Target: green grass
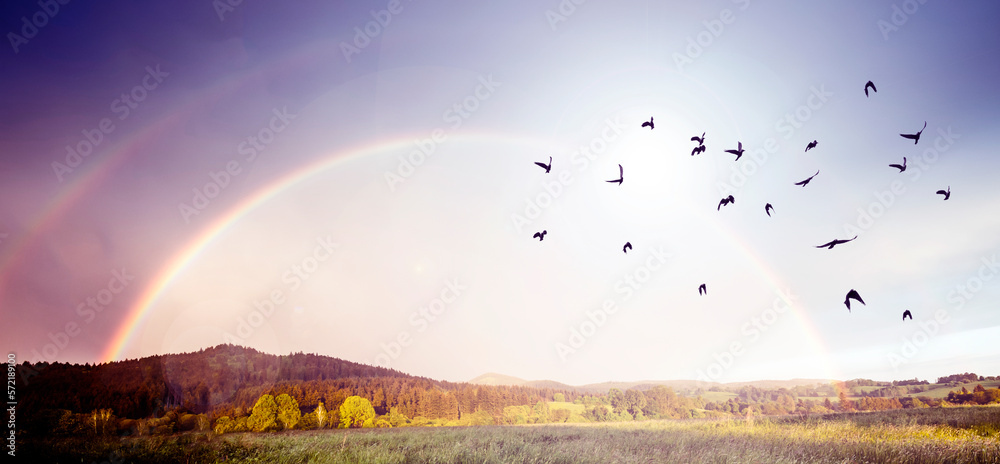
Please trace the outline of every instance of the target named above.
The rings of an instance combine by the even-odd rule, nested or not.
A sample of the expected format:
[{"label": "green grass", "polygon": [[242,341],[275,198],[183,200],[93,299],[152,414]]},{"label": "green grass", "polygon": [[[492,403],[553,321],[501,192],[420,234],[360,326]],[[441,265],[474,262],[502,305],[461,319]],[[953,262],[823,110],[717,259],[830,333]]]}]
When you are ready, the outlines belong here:
[{"label": "green grass", "polygon": [[701,395],[702,398],[707,401],[720,402],[725,402],[732,398],[738,397],[738,394],[730,392],[705,391]]},{"label": "green grass", "polygon": [[573,413],[582,415],[586,411],[586,406],[581,404],[575,404],[571,402],[554,402],[547,402],[551,410],[562,409],[566,409]]},{"label": "green grass", "polygon": [[632,462],[739,463],[750,462],[787,463],[905,462],[916,463],[975,463],[1000,462],[1000,407],[897,410],[875,413],[835,414],[803,418],[792,416],[753,420],[732,419],[655,421],[527,426],[501,426],[299,431],[269,434],[189,435],[149,438],[129,438],[104,441],[79,439],[44,442],[21,450],[38,452],[34,462],[103,462],[115,451],[124,462],[339,463],[405,463],[409,462],[472,463],[585,463]]}]

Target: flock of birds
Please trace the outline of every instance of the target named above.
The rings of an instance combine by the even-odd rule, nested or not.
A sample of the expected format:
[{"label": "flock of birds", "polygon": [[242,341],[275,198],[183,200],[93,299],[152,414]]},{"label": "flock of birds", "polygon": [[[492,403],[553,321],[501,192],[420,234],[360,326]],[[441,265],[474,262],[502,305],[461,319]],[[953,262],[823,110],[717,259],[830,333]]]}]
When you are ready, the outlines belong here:
[{"label": "flock of birds", "polygon": [[[691,151],[691,157],[706,152],[705,141],[705,131],[699,136],[693,136],[690,140],[699,144]],[[851,289],[846,295],[844,303],[850,313],[852,299],[865,306],[865,303],[860,295],[855,289]],[[858,238],[857,234],[849,239],[836,239],[815,247],[832,249],[836,246],[850,242]],[[920,131],[912,134],[898,134],[903,138],[913,140],[915,145],[919,143],[920,137],[927,125],[926,120]],[[743,156],[744,150],[742,142],[738,141],[736,149],[728,149],[723,152],[735,155],[735,162]],[[734,195],[728,195],[720,200],[716,210],[720,210],[724,206],[735,203]],[[607,180],[608,183],[616,183],[620,186],[623,182],[624,176],[624,168],[619,164],[619,175],[617,179]],[[537,162],[533,163],[545,170],[545,173],[550,173],[552,165],[552,158],[550,155],[548,163]],[[865,97],[870,97],[869,90],[878,93],[873,81],[868,81],[864,87]],[[804,187],[810,183],[820,172],[818,169],[814,175],[793,184]],[[902,164],[892,164],[888,166],[898,169],[900,173],[905,172],[907,160],[904,156]],[[650,117],[649,121],[642,122],[641,128],[655,129],[654,118]],[[939,190],[935,193],[943,195],[944,200],[948,200],[951,194],[949,185],[947,189]],[[534,233],[533,237],[540,241],[544,240],[547,230]],[[703,283],[698,286],[699,295],[707,295],[707,285]],[[816,139],[806,145],[805,153],[819,145]],[[774,209],[770,203],[766,203],[764,209],[769,218]],[[912,313],[906,309],[903,313],[903,320],[912,319]],[[626,253],[633,247],[630,242],[626,242],[621,250]]]}]

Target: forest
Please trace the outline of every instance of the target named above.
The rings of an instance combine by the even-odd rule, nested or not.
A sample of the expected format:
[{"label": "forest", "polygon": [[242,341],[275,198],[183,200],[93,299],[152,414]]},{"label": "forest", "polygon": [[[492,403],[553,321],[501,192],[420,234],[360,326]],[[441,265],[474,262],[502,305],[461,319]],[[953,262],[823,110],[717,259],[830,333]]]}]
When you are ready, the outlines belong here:
[{"label": "forest", "polygon": [[[1000,403],[1000,388],[988,388],[979,383],[970,392],[963,384],[982,382],[992,386],[1000,385],[1000,379],[967,373],[938,378],[935,384],[917,379],[887,382],[860,379],[788,388],[762,388],[751,385],[730,388],[717,384],[707,388],[675,389],[653,384],[596,393],[574,388],[547,388],[523,386],[493,386],[440,381],[324,356],[299,353],[280,356],[226,344],[191,353],[164,355],[102,364],[24,363],[17,366],[20,430],[27,437],[47,435],[164,435],[193,430],[219,433],[324,428],[539,424],[565,422],[603,422],[733,416],[812,414]],[[940,394],[931,389],[958,387],[962,389]]]}]

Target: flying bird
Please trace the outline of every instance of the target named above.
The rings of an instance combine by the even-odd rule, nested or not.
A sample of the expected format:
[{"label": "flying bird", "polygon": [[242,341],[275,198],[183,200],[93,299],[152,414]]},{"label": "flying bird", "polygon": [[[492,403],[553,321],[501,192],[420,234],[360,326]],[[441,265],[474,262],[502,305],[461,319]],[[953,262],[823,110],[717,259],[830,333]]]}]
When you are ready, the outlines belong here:
[{"label": "flying bird", "polygon": [[698,289],[699,293],[699,295],[706,295],[707,293],[707,291],[706,284],[702,283],[704,284],[699,285]]},{"label": "flying bird", "polygon": [[944,195],[944,200],[948,200],[950,197],[950,186],[945,190],[939,190],[935,193]]},{"label": "flying bird", "polygon": [[877,93],[877,90],[875,86],[872,81],[869,80],[866,84],[865,87],[865,93],[867,98],[869,95],[869,93],[868,89],[871,88],[871,90]]},{"label": "flying bird", "polygon": [[902,318],[903,318],[904,321],[908,316],[912,321],[912,315],[910,311],[908,310],[904,310]]},{"label": "flying bird", "polygon": [[850,312],[850,299],[854,299],[859,302],[863,305],[866,305],[857,291],[852,288],[847,294],[844,303]]},{"label": "flying bird", "polygon": [[913,139],[915,144],[916,145],[919,141],[920,137],[927,124],[925,120],[924,125],[921,130],[914,134],[900,134],[900,137],[901,136],[908,139]]},{"label": "flying bird", "polygon": [[651,130],[654,129],[653,117],[651,117],[649,121],[645,122],[642,123],[641,127],[649,127]]},{"label": "flying bird", "polygon": [[706,148],[704,145],[699,145],[692,150],[691,155],[692,156],[705,152]]},{"label": "flying bird", "polygon": [[765,207],[765,211],[770,218],[771,215],[771,211],[773,211],[773,207],[770,203],[766,203]]},{"label": "flying bird", "polygon": [[848,239],[844,240],[836,239],[822,245],[816,246],[816,248],[822,248],[833,249],[834,246],[852,241],[857,238],[857,235],[852,238],[853,239]]},{"label": "flying bird", "polygon": [[734,150],[725,150],[725,152],[730,153],[736,155],[736,161],[740,160],[739,159],[742,155],[744,151],[743,147],[741,142],[738,142],[738,148]]},{"label": "flying bird", "polygon": [[804,187],[805,186],[819,173],[818,169],[817,173],[810,177],[802,181],[796,183],[793,185],[800,185]]},{"label": "flying bird", "polygon": [[899,172],[904,172],[906,169],[907,160],[906,157],[903,157],[903,163],[902,165],[896,164],[891,164],[888,166],[899,169]]},{"label": "flying bird", "polygon": [[533,238],[538,238],[539,240],[540,241],[544,240],[545,235],[547,234],[547,230],[542,230],[544,231],[534,233]]},{"label": "flying bird", "polygon": [[807,152],[811,149],[816,147],[818,143],[816,140],[812,141],[813,142],[808,143],[805,149],[805,152]]},{"label": "flying bird", "polygon": [[533,163],[545,169],[545,172],[548,173],[550,172],[552,161],[552,157],[550,156],[549,162],[550,163],[546,164],[539,162],[537,162]]},{"label": "flying bird", "polygon": [[621,185],[623,181],[623,169],[621,165],[619,163],[620,174],[619,178],[614,180],[609,180],[605,182],[613,183],[617,183]]},{"label": "flying bird", "polygon": [[703,145],[704,143],[705,138],[705,134],[704,131],[701,137],[695,136],[691,138],[691,141],[695,141],[699,143],[699,145]]},{"label": "flying bird", "polygon": [[633,248],[631,243],[627,241],[623,247],[623,253],[626,253]]},{"label": "flying bird", "polygon": [[717,208],[717,211],[721,209],[721,206],[723,206],[727,205],[731,203],[735,203],[734,196],[730,195],[721,200]]}]

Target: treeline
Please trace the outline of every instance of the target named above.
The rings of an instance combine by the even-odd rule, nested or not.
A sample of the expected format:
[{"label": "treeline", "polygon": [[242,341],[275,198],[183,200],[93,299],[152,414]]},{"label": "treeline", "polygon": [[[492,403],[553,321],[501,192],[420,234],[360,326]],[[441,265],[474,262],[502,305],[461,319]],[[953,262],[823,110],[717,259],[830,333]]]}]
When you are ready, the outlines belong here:
[{"label": "treeline", "polygon": [[[623,390],[612,388],[605,394],[585,394],[576,390],[515,386],[489,386],[438,381],[328,357],[298,353],[280,357],[233,345],[222,345],[193,353],[159,356],[98,365],[38,364],[22,363],[18,368],[19,416],[25,420],[20,430],[30,436],[53,435],[144,435],[213,430],[218,433],[340,427],[385,427],[443,425],[523,424],[558,422],[591,422],[757,415],[810,414],[946,406],[952,404],[987,404],[1000,402],[1000,389],[978,386],[972,391],[953,391],[946,399],[904,396],[932,387],[925,381],[912,380],[879,382],[864,379],[776,389],[743,386],[733,392],[714,386],[707,392],[700,389],[680,393],[661,385]],[[991,379],[968,373],[939,378],[950,383],[965,379]]]}]

